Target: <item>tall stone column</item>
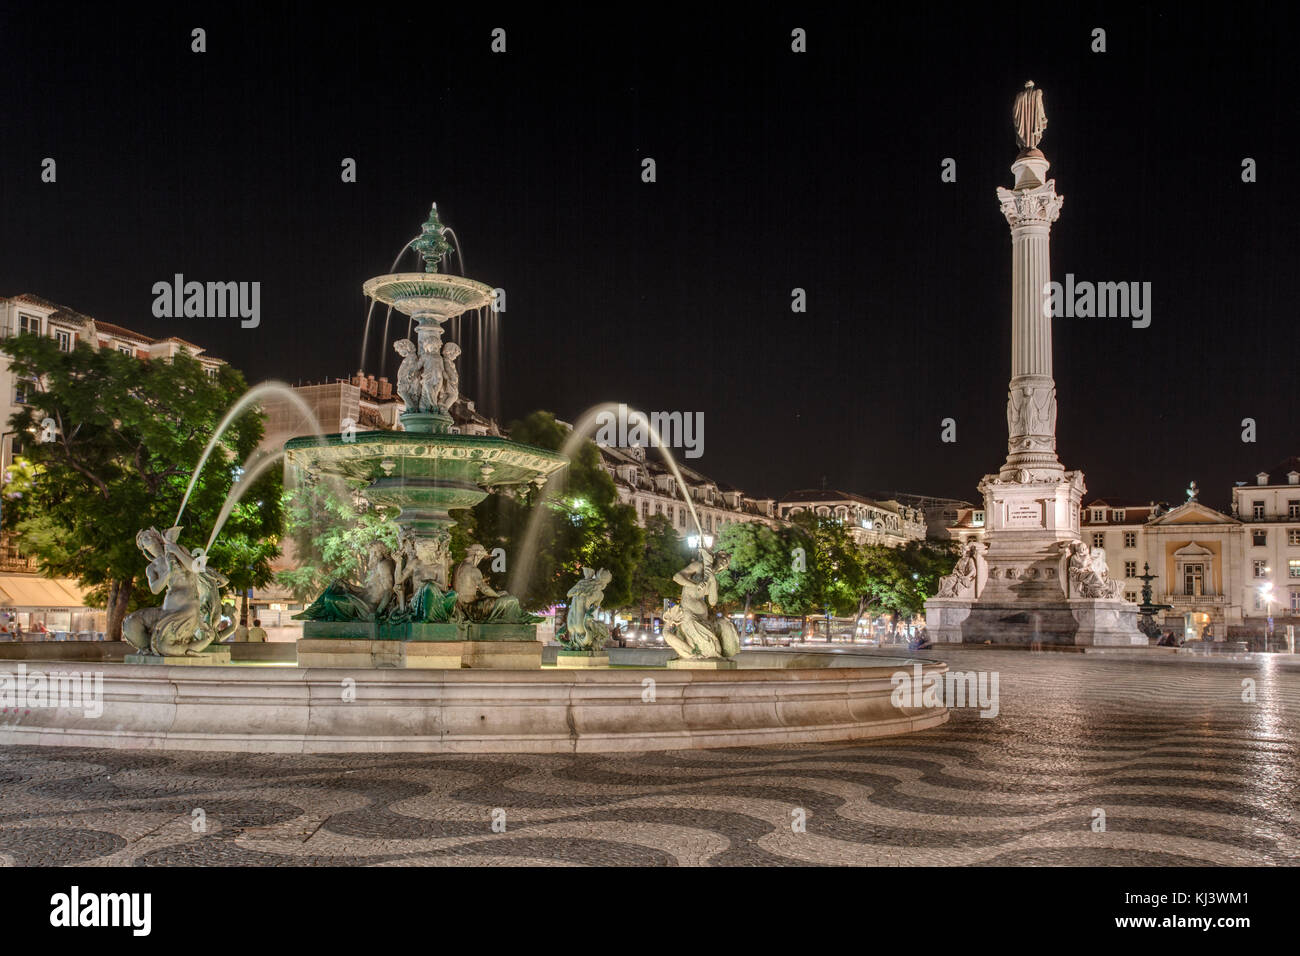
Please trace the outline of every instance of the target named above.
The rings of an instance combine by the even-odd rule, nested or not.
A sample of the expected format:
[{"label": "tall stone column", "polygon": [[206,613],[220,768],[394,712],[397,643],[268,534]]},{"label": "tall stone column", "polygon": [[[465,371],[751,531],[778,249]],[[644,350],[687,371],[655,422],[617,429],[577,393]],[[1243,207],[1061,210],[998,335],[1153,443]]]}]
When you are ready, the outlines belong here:
[{"label": "tall stone column", "polygon": [[1044,180],[1049,163],[1039,149],[1024,149],[1011,167],[1016,180],[1013,189],[999,187],[997,192],[1002,211],[1012,230],[1012,366],[1007,407],[1008,455],[1000,476],[1005,480],[1037,480],[1060,477],[1064,470],[1056,454],[1056,400],[1052,368],[1052,331],[1047,289],[1050,278],[1050,230],[1059,213],[1064,198],[1055,193],[1054,180]]}]

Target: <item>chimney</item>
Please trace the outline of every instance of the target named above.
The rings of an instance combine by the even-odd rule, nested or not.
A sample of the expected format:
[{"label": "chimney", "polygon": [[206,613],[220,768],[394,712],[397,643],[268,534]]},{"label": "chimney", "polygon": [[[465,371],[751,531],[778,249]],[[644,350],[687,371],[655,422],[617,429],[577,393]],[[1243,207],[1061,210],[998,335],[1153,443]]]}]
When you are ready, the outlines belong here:
[{"label": "chimney", "polygon": [[378,396],[381,400],[385,400],[391,397],[392,391],[391,384],[386,376],[381,376],[378,380]]}]

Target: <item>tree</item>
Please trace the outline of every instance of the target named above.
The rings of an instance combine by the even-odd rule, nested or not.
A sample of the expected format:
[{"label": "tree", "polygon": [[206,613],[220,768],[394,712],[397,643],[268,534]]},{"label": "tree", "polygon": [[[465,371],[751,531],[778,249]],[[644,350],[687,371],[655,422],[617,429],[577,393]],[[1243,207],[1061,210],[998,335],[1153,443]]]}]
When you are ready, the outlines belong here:
[{"label": "tree", "polygon": [[323,480],[313,484],[298,481],[284,491],[283,502],[287,556],[295,566],[277,573],[276,580],[290,590],[297,602],[308,603],[336,579],[360,580],[366,572],[368,548],[378,540],[394,551],[398,545],[399,528],[383,510],[355,500],[341,481]]},{"label": "tree", "polygon": [[780,535],[767,525],[755,522],[736,522],[726,526],[720,536],[719,549],[731,554],[731,565],[718,575],[720,601],[730,604],[743,605],[742,613],[747,617],[752,607],[769,605],[773,600],[772,593],[773,585],[794,573],[794,559]]},{"label": "tree", "polygon": [[647,517],[642,550],[630,581],[630,590],[632,598],[638,601],[640,609],[639,618],[644,621],[647,617],[648,606],[652,601],[658,604],[662,598],[672,596],[675,588],[673,577],[686,563],[681,542],[670,520],[661,513]]},{"label": "tree", "polygon": [[[587,440],[574,453],[562,479],[552,481],[543,501],[540,489],[490,496],[461,518],[452,545],[461,549],[472,539],[487,548],[502,547],[511,561],[519,561],[532,508],[542,507],[552,512],[538,530],[533,566],[527,581],[513,582],[523,606],[537,608],[565,602],[567,592],[581,575],[581,567],[607,568],[613,576],[604,596],[604,607],[615,610],[632,600],[630,584],[643,547],[643,534],[633,508],[620,502],[614,482],[602,466],[599,448]],[[572,433],[549,412],[536,411],[507,427],[512,440],[559,452]]]},{"label": "tree", "polygon": [[[238,371],[223,365],[213,377],[185,350],[170,360],[147,360],[82,344],[65,353],[52,338],[27,333],[5,340],[13,374],[24,386],[26,405],[11,417],[10,429],[33,437],[24,443],[27,464],[8,472],[3,527],[21,537],[23,550],[36,557],[44,574],[75,577],[94,601],[108,608],[108,638],[119,640],[122,620],[132,604],[157,602],[142,582],[145,562],[134,541],[142,527],[171,528],[190,478],[209,439],[226,412],[247,388]],[[226,574],[239,591],[269,583],[280,523],[280,469],[271,468],[246,489],[210,550],[209,566]],[[203,546],[239,476],[238,465],[247,461],[263,436],[261,415],[253,409],[232,422],[204,467],[182,517],[189,548]]]}]

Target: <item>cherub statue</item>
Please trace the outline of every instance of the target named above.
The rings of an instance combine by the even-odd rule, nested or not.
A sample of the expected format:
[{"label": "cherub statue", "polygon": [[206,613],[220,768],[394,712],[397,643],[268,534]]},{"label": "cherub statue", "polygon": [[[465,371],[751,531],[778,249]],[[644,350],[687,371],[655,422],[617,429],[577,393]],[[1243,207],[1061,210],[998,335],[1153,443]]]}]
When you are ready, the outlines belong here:
[{"label": "cherub statue", "polygon": [[459,379],[458,370],[455,363],[461,352],[461,348],[457,343],[451,342],[442,346],[442,381],[437,398],[437,406],[448,412],[455,405],[459,398]]},{"label": "cherub statue", "polygon": [[397,372],[396,389],[397,393],[404,403],[408,412],[418,410],[420,399],[420,363],[415,344],[409,339],[399,339],[394,344],[394,349],[403,357]]},{"label": "cherub statue", "polygon": [[594,616],[600,610],[605,588],[613,577],[606,568],[594,573],[590,567],[583,567],[582,577],[567,593],[570,600],[565,622],[557,632],[556,637],[567,650],[600,651],[609,640],[608,628]]},{"label": "cherub statue", "polygon": [[419,363],[420,374],[419,387],[420,391],[419,412],[429,412],[438,408],[438,396],[442,386],[443,364],[440,352],[440,343],[432,339],[422,342]]}]

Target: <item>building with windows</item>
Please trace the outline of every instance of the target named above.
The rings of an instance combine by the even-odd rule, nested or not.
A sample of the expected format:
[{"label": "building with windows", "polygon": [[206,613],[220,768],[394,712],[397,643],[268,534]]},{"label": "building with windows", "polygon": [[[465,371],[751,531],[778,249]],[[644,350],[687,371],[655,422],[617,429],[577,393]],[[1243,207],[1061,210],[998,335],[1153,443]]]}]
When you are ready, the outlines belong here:
[{"label": "building with windows", "polygon": [[[185,349],[214,375],[225,362],[207,354],[204,349],[177,337],[153,338],[115,324],[104,322],[35,295],[25,293],[8,298],[0,297],[0,339],[22,334],[42,334],[56,339],[61,349],[70,351],[82,342],[101,349],[108,348],[143,359],[168,359]],[[3,422],[3,440],[0,444],[0,467],[6,467],[30,437],[9,432],[8,424],[14,413],[27,402],[27,396],[35,383],[19,380],[6,360],[0,363],[0,412]]]},{"label": "building with windows", "polygon": [[1288,623],[1300,623],[1300,457],[1291,456],[1266,471],[1256,473],[1253,481],[1237,483],[1232,492],[1232,515],[1243,524],[1244,565],[1249,579],[1243,617],[1266,620],[1271,614],[1276,621],[1286,617]]},{"label": "building with windows", "polygon": [[881,501],[856,494],[833,490],[798,490],[784,496],[777,504],[779,517],[788,520],[802,512],[811,512],[823,517],[838,519],[846,524],[854,541],[861,546],[880,545],[895,547],[910,541],[923,540],[927,537],[927,518],[920,508],[904,504],[895,499]]},{"label": "building with windows", "polygon": [[1300,458],[1292,457],[1232,488],[1231,513],[1225,514],[1201,502],[1194,483],[1182,505],[1098,498],[1082,506],[1081,538],[1092,547],[1104,549],[1111,579],[1124,581],[1124,597],[1134,603],[1141,601],[1141,573],[1152,573],[1153,601],[1173,607],[1164,613],[1162,625],[1198,635],[1208,626],[1217,637],[1258,638],[1272,625],[1275,634],[1290,624],[1300,629]]},{"label": "building with windows", "polygon": [[775,500],[750,497],[737,488],[713,480],[685,466],[678,466],[684,488],[661,459],[647,457],[645,448],[640,446],[622,447],[600,446],[603,466],[614,480],[620,501],[634,507],[639,522],[643,527],[651,515],[662,515],[672,524],[679,536],[688,537],[697,533],[684,496],[689,497],[706,537],[719,535],[727,525],[739,522],[757,522],[776,528],[782,523]]}]

